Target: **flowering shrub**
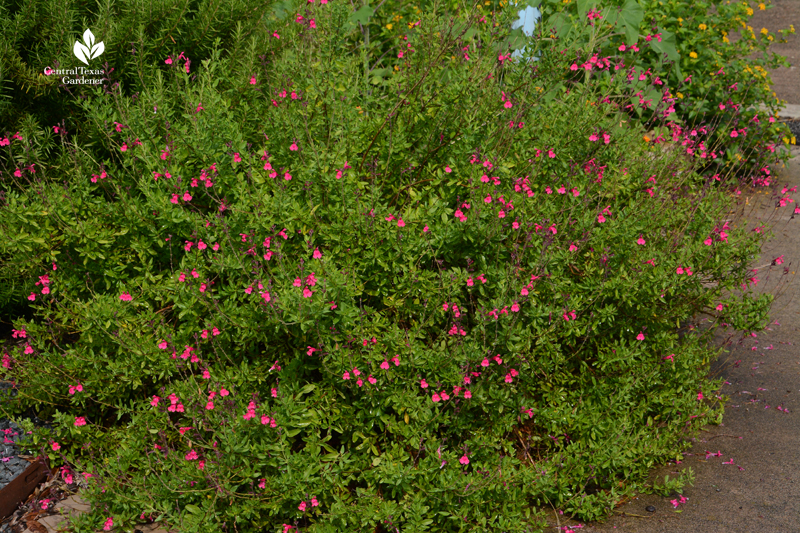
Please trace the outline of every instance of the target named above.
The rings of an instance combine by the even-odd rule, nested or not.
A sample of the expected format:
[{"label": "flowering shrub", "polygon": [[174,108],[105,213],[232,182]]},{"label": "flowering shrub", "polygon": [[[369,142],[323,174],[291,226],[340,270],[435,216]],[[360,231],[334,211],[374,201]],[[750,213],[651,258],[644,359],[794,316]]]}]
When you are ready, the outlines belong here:
[{"label": "flowering shrub", "polygon": [[[219,48],[198,65],[178,50],[166,51],[139,94],[97,89],[81,102],[82,136],[62,136],[49,157],[31,148],[44,133],[32,127],[10,138],[2,155],[1,253],[31,288],[25,300],[32,317],[14,319],[14,341],[4,350],[3,373],[24,387],[10,408],[17,413],[35,404],[58,428],[35,430],[31,438],[51,459],[63,462],[62,477],[85,482],[93,511],[76,519],[80,532],[131,526],[142,520],[160,519],[184,531],[539,530],[551,505],[583,520],[603,518],[621,498],[645,489],[650,466],[680,457],[684,435],[721,414],[707,399],[720,384],[706,379],[710,333],[679,336],[675,326],[702,311],[745,331],[763,329],[771,298],[748,296],[748,286],[758,282],[748,264],[769,232],[729,218],[733,197],[684,150],[657,151],[614,100],[632,95],[626,76],[604,85],[565,83],[574,55],[546,40],[530,51],[543,54],[535,64],[507,61],[510,35],[477,19],[467,23],[424,15],[396,50],[399,69],[365,91],[363,58],[345,53],[354,31],[349,5],[320,1],[289,13],[224,57]],[[672,96],[665,90],[654,107],[659,126],[678,140],[693,134],[670,120]]]},{"label": "flowering shrub", "polygon": [[[580,72],[587,80],[591,77],[610,78],[592,59],[622,61],[634,76],[654,80],[658,85],[671,88],[676,98],[674,121],[713,123],[718,126],[705,141],[705,145],[717,145],[721,157],[702,163],[702,169],[726,175],[735,172],[754,181],[765,177],[763,166],[774,158],[776,149],[796,142],[787,126],[775,120],[779,105],[766,69],[789,65],[787,59],[767,49],[779,34],[782,41],[795,31],[793,26],[771,32],[764,27],[758,34],[746,22],[754,12],[747,2],[694,2],[682,0],[656,0],[607,2],[546,0],[539,5],[545,17],[554,13],[542,30],[557,40],[589,22],[597,31],[585,34],[589,50],[575,59]],[[632,119],[647,122],[653,115],[640,101],[652,100],[656,95],[656,87],[635,94],[626,108]],[[789,158],[789,150],[778,150],[782,163]],[[735,32],[741,32],[743,38],[733,41],[728,37]],[[772,6],[760,2],[758,9],[764,10]]]}]

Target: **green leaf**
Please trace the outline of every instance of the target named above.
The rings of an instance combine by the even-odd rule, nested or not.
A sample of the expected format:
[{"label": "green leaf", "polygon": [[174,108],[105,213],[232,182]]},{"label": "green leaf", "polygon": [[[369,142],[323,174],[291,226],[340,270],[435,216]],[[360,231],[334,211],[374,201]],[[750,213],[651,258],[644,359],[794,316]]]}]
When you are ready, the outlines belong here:
[{"label": "green leaf", "polygon": [[188,505],[185,505],[185,509],[192,513],[197,515],[202,514],[202,510],[198,507],[194,505],[190,504],[186,504]]},{"label": "green leaf", "polygon": [[651,47],[657,52],[661,54],[667,54],[667,58],[672,61],[679,61],[680,56],[677,50],[675,34],[659,28],[659,32],[662,34],[660,43],[656,38],[651,43]]},{"label": "green leaf", "polygon": [[348,20],[348,23],[353,26],[357,25],[359,22],[363,25],[367,24],[370,18],[374,12],[374,9],[369,6],[364,6],[358,10],[351,15]]},{"label": "green leaf", "polygon": [[572,22],[562,13],[557,13],[548,19],[546,28],[555,28],[557,36],[561,39],[568,37],[572,30]]},{"label": "green leaf", "polygon": [[624,21],[626,37],[626,42],[629,46],[635,44],[639,36],[639,28],[645,12],[636,0],[627,0],[620,14],[620,18]]}]

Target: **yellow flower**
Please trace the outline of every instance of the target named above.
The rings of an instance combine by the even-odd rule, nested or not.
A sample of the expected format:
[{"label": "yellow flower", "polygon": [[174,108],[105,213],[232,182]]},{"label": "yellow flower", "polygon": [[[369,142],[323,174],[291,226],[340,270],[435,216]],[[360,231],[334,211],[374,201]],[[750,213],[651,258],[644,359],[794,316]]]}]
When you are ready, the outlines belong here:
[{"label": "yellow flower", "polygon": [[758,6],[760,10],[765,10],[766,8],[765,4],[764,3],[760,3]]},{"label": "yellow flower", "polygon": [[394,27],[393,26],[390,22],[390,24],[387,24],[386,27],[389,31],[390,30]]},{"label": "yellow flower", "polygon": [[797,137],[793,136],[791,138],[791,144],[796,144],[796,138]]},{"label": "yellow flower", "polygon": [[748,16],[752,16],[754,12],[749,6],[746,11]]},{"label": "yellow flower", "polygon": [[707,28],[706,24],[700,24],[699,27],[700,30],[706,30]]},{"label": "yellow flower", "polygon": [[772,41],[774,39],[772,35],[770,35],[766,38],[770,41]]},{"label": "yellow flower", "polygon": [[680,92],[677,92],[677,95],[679,99],[683,99],[684,95]]},{"label": "yellow flower", "polygon": [[761,34],[766,35],[768,34],[768,30],[766,28],[762,28],[760,32]]},{"label": "yellow flower", "polygon": [[692,59],[696,59],[698,57],[697,53],[693,51],[689,54]]}]

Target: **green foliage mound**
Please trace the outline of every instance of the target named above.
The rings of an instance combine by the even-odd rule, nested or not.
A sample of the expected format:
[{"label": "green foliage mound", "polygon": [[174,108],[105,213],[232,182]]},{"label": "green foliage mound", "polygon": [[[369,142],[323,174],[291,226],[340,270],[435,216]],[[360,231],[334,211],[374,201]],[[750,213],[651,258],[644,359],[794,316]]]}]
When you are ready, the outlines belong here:
[{"label": "green foliage mound", "polygon": [[[769,233],[726,222],[733,201],[719,180],[695,171],[696,161],[682,150],[665,151],[643,140],[644,128],[630,122],[618,100],[633,93],[624,75],[604,86],[564,81],[578,47],[565,54],[563,42],[541,41],[525,58],[541,53],[539,61],[508,61],[510,33],[474,19],[474,25],[429,15],[392,52],[400,62],[378,81],[347,48],[354,29],[351,7],[334,2],[309,6],[243,41],[236,55],[213,50],[209,59],[188,64],[176,48],[143,68],[143,90],[85,88],[80,134],[32,127],[11,139],[0,163],[20,170],[3,176],[0,251],[21,280],[31,280],[26,303],[33,318],[14,320],[14,342],[4,350],[3,372],[22,386],[11,411],[37,406],[57,427],[32,431],[31,442],[58,463],[70,483],[85,481],[93,512],[78,518],[79,531],[131,526],[154,518],[185,531],[539,531],[551,506],[583,520],[604,518],[619,500],[639,490],[669,490],[681,484],[647,485],[649,467],[681,456],[684,436],[721,414],[708,400],[719,383],[706,380],[707,364],[716,353],[701,335],[678,336],[676,325],[702,311],[718,316],[740,329],[763,329],[770,300],[738,293],[750,281],[749,260]],[[658,124],[678,137],[689,133],[664,120]],[[666,89],[656,117],[674,101]]]}]

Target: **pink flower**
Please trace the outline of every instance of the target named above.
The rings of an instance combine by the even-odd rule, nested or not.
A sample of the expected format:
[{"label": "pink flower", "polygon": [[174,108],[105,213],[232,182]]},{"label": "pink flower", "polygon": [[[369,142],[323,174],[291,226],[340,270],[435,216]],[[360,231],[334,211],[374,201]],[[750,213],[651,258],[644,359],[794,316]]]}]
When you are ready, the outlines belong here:
[{"label": "pink flower", "polygon": [[120,295],[120,300],[125,301],[131,301],[132,299],[131,295],[129,293],[125,292]]},{"label": "pink flower", "polygon": [[241,158],[239,153],[235,153],[234,156],[234,162],[241,162]]},{"label": "pink flower", "polygon": [[290,181],[292,178],[291,174],[288,172],[286,172],[284,176],[284,178],[286,181]]},{"label": "pink flower", "polygon": [[[428,384],[425,379],[422,379],[420,383],[421,388],[425,389],[426,388],[428,387]],[[388,364],[387,367],[388,369]]]},{"label": "pink flower", "polygon": [[697,396],[697,400],[699,401],[703,400],[704,396],[703,396],[702,392],[699,392]]},{"label": "pink flower", "polygon": [[641,331],[637,336],[637,340],[641,341],[644,340],[645,337],[643,333]]},{"label": "pink flower", "polygon": [[113,518],[109,517],[104,524],[103,530],[105,531],[109,531],[112,528],[113,524]]},{"label": "pink flower", "polygon": [[405,223],[402,218],[399,218],[397,224],[398,227],[405,227]]},{"label": "pink flower", "polygon": [[637,241],[637,243],[640,245],[645,245],[646,243],[646,242],[641,235]]},{"label": "pink flower", "polygon": [[349,371],[345,371],[342,378],[344,380],[348,380],[350,379],[350,375]]},{"label": "pink flower", "polygon": [[61,448],[60,447],[59,443],[55,442],[53,442],[51,446],[53,451],[57,451]]},{"label": "pink flower", "polygon": [[304,501],[302,501],[298,507],[298,509],[302,512],[304,512],[306,508],[306,502]]},{"label": "pink flower", "polygon": [[297,151],[298,149],[298,148],[297,144],[293,142],[290,146],[290,150],[293,151]]},{"label": "pink flower", "polygon": [[319,504],[318,500],[314,497],[313,496],[311,501],[312,507],[316,507],[320,505]]},{"label": "pink flower", "polygon": [[734,138],[738,137],[738,132],[735,130],[734,130],[730,133],[730,137]]},{"label": "pink flower", "polygon": [[250,84],[255,85],[256,83],[256,77],[254,76],[252,76],[250,80]]},{"label": "pink flower", "polygon": [[468,389],[464,394],[465,399],[470,399],[472,396],[471,392]]},{"label": "pink flower", "polygon": [[441,401],[441,398],[438,393],[434,393],[432,396],[432,401],[435,403],[437,403]]},{"label": "pink flower", "polygon": [[387,360],[385,360],[385,361],[381,363],[380,368],[384,370],[388,370],[390,368],[389,364]]},{"label": "pink flower", "polygon": [[466,454],[459,459],[460,464],[465,465],[469,464],[469,460]]},{"label": "pink flower", "polygon": [[604,223],[606,220],[603,214],[599,214],[598,217],[598,222],[600,223]]},{"label": "pink flower", "polygon": [[555,158],[556,156],[556,155],[553,150],[549,150],[548,152],[548,156],[551,158]]},{"label": "pink flower", "polygon": [[171,65],[173,61],[172,61],[171,57],[168,57],[165,61],[166,64]]},{"label": "pink flower", "polygon": [[313,257],[314,259],[318,259],[322,258],[322,254],[317,247],[314,251],[313,253]]},{"label": "pink flower", "polygon": [[452,171],[452,169],[448,166],[445,167],[445,172],[447,173],[451,173]]},{"label": "pink flower", "polygon": [[308,289],[308,287],[305,287],[303,291],[303,297],[308,298],[312,297],[313,294],[311,290]]},{"label": "pink flower", "polygon": [[86,422],[85,417],[76,417],[75,421],[74,422],[74,426],[78,427],[86,425]]},{"label": "pink flower", "polygon": [[186,191],[182,197],[184,201],[188,201],[187,202],[192,200],[192,196],[190,195],[188,191]]},{"label": "pink flower", "polygon": [[488,358],[484,358],[484,359],[481,364],[481,366],[486,367],[487,367],[491,364],[490,363]]}]

